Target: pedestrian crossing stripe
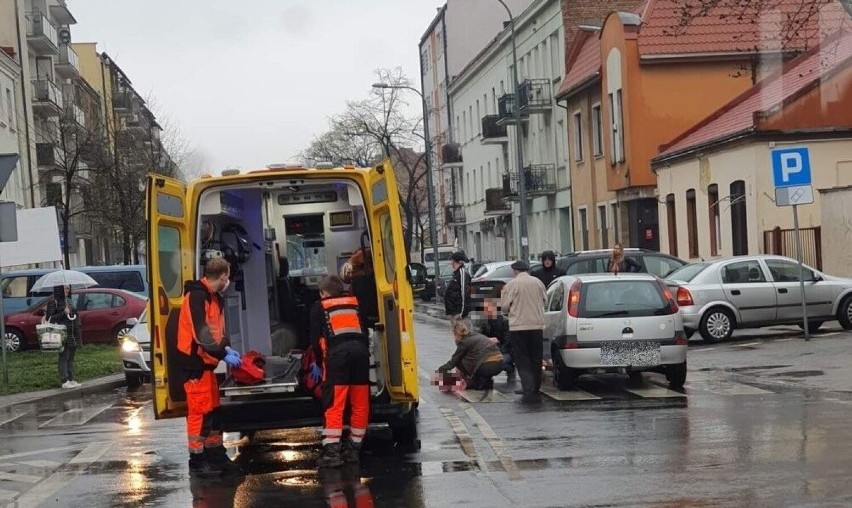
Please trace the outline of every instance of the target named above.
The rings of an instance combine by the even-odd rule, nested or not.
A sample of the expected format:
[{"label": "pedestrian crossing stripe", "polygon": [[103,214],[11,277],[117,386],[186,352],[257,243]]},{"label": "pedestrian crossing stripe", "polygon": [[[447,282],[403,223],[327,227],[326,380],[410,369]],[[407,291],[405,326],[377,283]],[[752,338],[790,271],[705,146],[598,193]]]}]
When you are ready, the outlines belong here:
[{"label": "pedestrian crossing stripe", "polygon": [[508,402],[509,400],[505,395],[498,391],[493,389],[491,390],[465,390],[456,392],[458,395],[468,402],[477,403],[487,403]]},{"label": "pedestrian crossing stripe", "polygon": [[635,395],[645,398],[685,398],[686,394],[673,391],[658,385],[649,385],[638,388],[627,388],[626,391]]},{"label": "pedestrian crossing stripe", "polygon": [[540,392],[557,401],[584,401],[601,400],[601,397],[599,397],[583,390],[579,389],[575,389],[568,391],[564,391],[552,386],[542,386]]},{"label": "pedestrian crossing stripe", "polygon": [[39,426],[40,429],[53,427],[72,426],[77,426],[85,424],[103,412],[113,407],[113,404],[102,404],[89,407],[70,409],[60,414]]}]

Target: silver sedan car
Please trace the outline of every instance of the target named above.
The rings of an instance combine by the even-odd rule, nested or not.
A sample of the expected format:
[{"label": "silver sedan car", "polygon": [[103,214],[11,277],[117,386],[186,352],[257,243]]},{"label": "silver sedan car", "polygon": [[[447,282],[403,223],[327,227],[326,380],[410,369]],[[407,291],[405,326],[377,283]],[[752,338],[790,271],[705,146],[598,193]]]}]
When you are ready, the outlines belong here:
[{"label": "silver sedan car", "polygon": [[[706,342],[716,342],[728,339],[736,328],[752,328],[781,324],[797,324],[804,327],[798,263],[793,259],[771,255],[734,257],[686,265],[669,275],[670,287],[676,295],[687,334],[691,335],[697,330]],[[804,270],[804,287],[807,305],[809,331],[815,331],[826,321],[838,320],[844,329],[852,329],[852,280],[829,276],[805,265]]]},{"label": "silver sedan car", "polygon": [[641,377],[641,371],[655,371],[664,373],[671,387],[680,388],[685,382],[687,370],[687,340],[674,296],[661,280],[650,274],[627,273],[570,276],[560,277],[551,283],[547,291],[547,305],[545,311],[545,350],[543,356],[552,359],[556,383],[560,389],[570,389],[581,374],[603,372],[627,372],[633,377]]}]

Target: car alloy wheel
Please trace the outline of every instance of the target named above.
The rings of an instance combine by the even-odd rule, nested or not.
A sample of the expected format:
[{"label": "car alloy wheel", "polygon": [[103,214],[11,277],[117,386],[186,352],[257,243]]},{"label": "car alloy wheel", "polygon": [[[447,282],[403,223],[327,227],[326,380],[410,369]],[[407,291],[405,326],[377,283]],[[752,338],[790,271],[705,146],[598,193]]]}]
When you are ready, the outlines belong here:
[{"label": "car alloy wheel", "polygon": [[731,319],[727,312],[720,310],[714,310],[707,316],[705,327],[710,336],[715,340],[721,340],[726,338],[731,334],[732,326]]},{"label": "car alloy wheel", "polygon": [[5,344],[7,352],[16,352],[20,350],[21,346],[21,340],[20,336],[16,333],[12,331],[6,331],[4,335],[5,335]]}]

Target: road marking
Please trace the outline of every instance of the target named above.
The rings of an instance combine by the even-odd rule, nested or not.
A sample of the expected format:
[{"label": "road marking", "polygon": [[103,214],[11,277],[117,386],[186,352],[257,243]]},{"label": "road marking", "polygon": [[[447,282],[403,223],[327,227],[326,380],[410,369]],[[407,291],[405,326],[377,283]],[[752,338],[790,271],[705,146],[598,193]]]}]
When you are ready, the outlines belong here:
[{"label": "road marking", "polygon": [[88,464],[96,461],[112,446],[113,442],[101,442],[99,443],[94,443],[90,444],[85,448],[76,456],[69,461],[69,464]]},{"label": "road marking", "polygon": [[36,508],[49,499],[51,499],[91,463],[97,461],[108,449],[113,443],[92,443],[87,446],[69,462],[70,468],[56,472],[39,484],[37,489],[32,489],[20,497],[16,504],[16,508]]},{"label": "road marking", "polygon": [[736,347],[748,347],[763,344],[760,342],[750,342],[752,343],[738,344],[732,344]]},{"label": "road marking", "polygon": [[653,385],[639,388],[627,388],[626,391],[638,396],[645,398],[686,398],[685,394],[670,390],[661,386]]},{"label": "road marking", "polygon": [[463,422],[456,416],[452,410],[444,406],[440,406],[440,410],[443,415],[450,425],[465,454],[470,457],[476,459],[477,455],[475,447],[472,438],[468,432]]},{"label": "road marking", "polygon": [[463,403],[459,405],[478,428],[500,461],[508,477],[512,481],[518,481],[523,479],[518,466],[508,453],[502,441],[493,429],[481,415],[470,405]]},{"label": "road marking", "polygon": [[730,396],[745,395],[758,395],[775,394],[773,392],[723,378],[720,373],[712,374],[708,372],[690,372],[687,378],[687,382],[686,386],[691,389],[696,389],[717,394]]},{"label": "road marking", "polygon": [[507,402],[509,399],[497,390],[474,390],[465,390],[457,392],[460,397],[469,402],[484,403],[494,403]]},{"label": "road marking", "polygon": [[51,427],[70,426],[74,426],[83,425],[104,411],[112,407],[112,404],[102,404],[91,407],[83,408],[76,408],[70,409],[39,426],[40,429]]},{"label": "road marking", "polygon": [[33,451],[16,453],[3,456],[0,456],[0,462],[22,457],[26,457],[34,455],[46,454],[50,453],[80,449],[79,445],[76,446],[60,447],[37,450]]},{"label": "road marking", "polygon": [[588,392],[576,388],[566,391],[560,390],[555,387],[543,385],[540,390],[541,392],[557,401],[578,401],[601,400],[601,398]]},{"label": "road marking", "polygon": [[784,339],[778,339],[774,341],[776,342],[783,342],[797,340],[793,338],[782,338]]},{"label": "road marking", "polygon": [[17,464],[25,465],[33,467],[46,468],[55,468],[60,466],[61,464],[57,462],[45,460],[33,460],[31,461],[16,461]]},{"label": "road marking", "polygon": [[709,348],[697,348],[699,349],[690,348],[690,353],[688,354],[692,354],[702,352],[712,351],[718,348],[714,347],[711,347]]},{"label": "road marking", "polygon": [[14,413],[10,416],[0,416],[0,427],[1,427],[16,420],[29,413],[29,411],[24,411],[26,412]]},{"label": "road marking", "polygon": [[36,476],[23,474],[11,473],[0,471],[0,481],[7,481],[25,483],[30,483],[34,484],[40,481],[42,477]]}]

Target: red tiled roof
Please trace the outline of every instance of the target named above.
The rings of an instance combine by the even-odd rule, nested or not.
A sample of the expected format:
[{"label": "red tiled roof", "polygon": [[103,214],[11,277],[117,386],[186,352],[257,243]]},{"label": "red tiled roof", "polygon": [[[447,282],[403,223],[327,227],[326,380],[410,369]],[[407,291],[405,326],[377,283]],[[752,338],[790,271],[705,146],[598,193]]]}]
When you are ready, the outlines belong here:
[{"label": "red tiled roof", "polygon": [[713,114],[666,145],[660,146],[661,152],[657,159],[663,158],[740,133],[745,133],[755,128],[755,113],[773,110],[790,98],[818,82],[826,75],[848,62],[852,57],[852,33],[844,31],[829,38],[822,47],[814,49],[785,64],[781,70],[767,77]]},{"label": "red tiled roof", "polygon": [[[827,34],[834,33],[848,16],[837,0],[776,0],[765,2],[733,0],[702,1],[670,0],[650,0],[644,15],[638,41],[640,56],[649,57],[664,55],[678,55],[788,50],[799,50],[811,48]],[[691,5],[690,12],[697,13],[702,9],[707,10],[695,16],[684,17],[685,5]],[[687,25],[683,23],[684,19],[691,20]]]},{"label": "red tiled roof", "polygon": [[575,56],[569,63],[569,69],[562,82],[559,90],[556,96],[561,97],[578,85],[595,75],[599,74],[601,65],[601,46],[600,39],[597,33],[591,32],[581,32],[582,36],[585,40],[577,41],[580,46]]}]

